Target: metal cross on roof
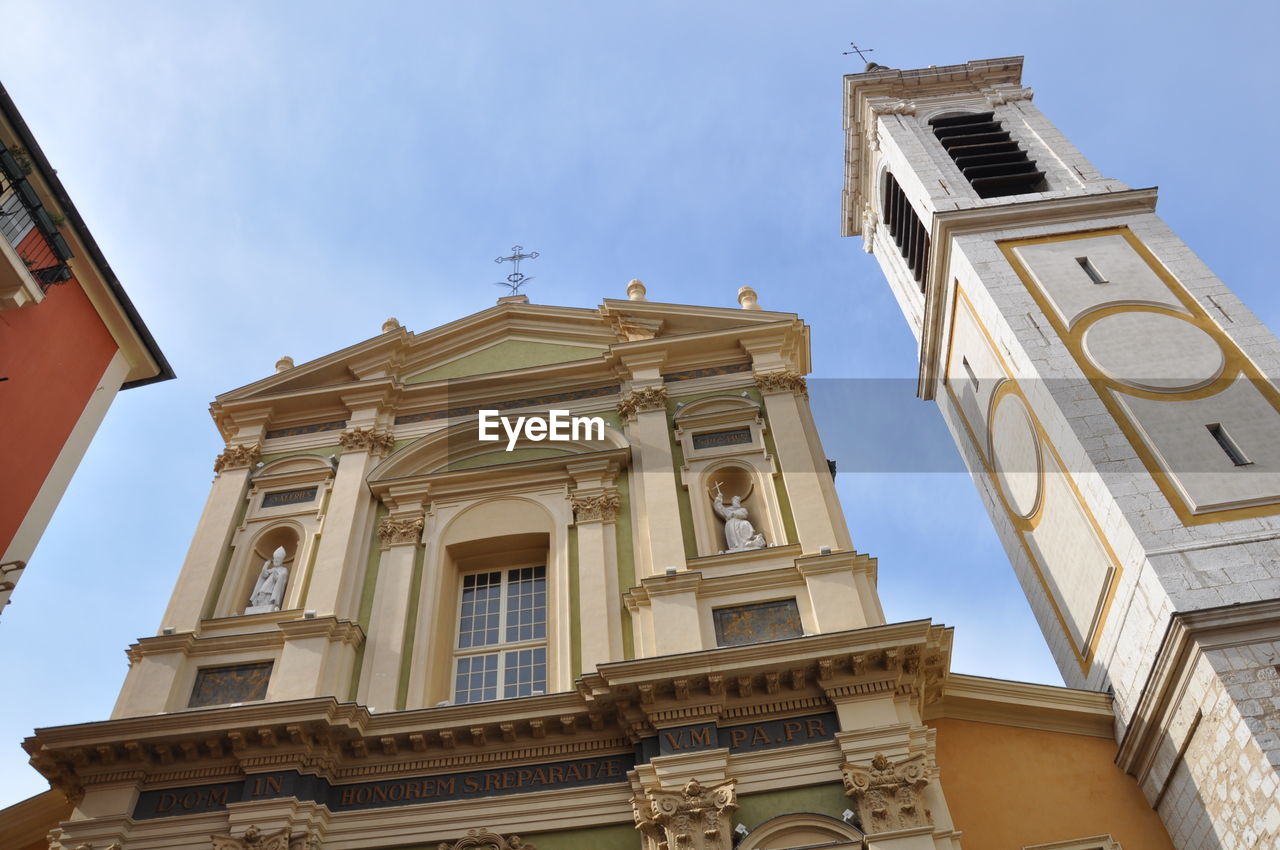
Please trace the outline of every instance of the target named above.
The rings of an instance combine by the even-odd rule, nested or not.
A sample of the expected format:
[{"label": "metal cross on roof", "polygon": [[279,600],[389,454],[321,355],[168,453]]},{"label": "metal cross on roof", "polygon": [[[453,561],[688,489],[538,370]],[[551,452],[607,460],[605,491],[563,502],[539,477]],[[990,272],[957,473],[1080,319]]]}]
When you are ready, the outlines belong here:
[{"label": "metal cross on roof", "polygon": [[511,296],[517,294],[520,287],[534,278],[522,274],[519,270],[521,260],[535,259],[539,256],[539,252],[535,251],[528,253],[523,253],[523,246],[515,245],[512,249],[512,256],[495,258],[495,263],[512,262],[515,266],[512,274],[508,275],[505,282],[498,282],[494,285],[509,287]]},{"label": "metal cross on roof", "polygon": [[869,47],[865,49],[857,47],[856,43],[850,42],[851,50],[842,52],[842,55],[850,55],[857,54],[863,62],[871,62],[864,54],[875,51]]}]

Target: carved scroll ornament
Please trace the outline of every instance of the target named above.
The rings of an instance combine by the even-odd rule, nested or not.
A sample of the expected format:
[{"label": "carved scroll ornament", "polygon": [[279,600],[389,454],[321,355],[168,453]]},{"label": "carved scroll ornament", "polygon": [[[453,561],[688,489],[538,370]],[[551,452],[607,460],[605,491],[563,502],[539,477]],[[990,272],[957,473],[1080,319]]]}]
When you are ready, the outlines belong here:
[{"label": "carved scroll ornament", "polygon": [[679,790],[652,789],[645,796],[633,798],[633,813],[637,828],[643,836],[646,850],[731,850],[733,835],[729,820],[736,807],[736,779],[732,779],[705,790],[695,778]]},{"label": "carved scroll ornament", "polygon": [[576,523],[592,522],[611,522],[615,520],[619,509],[620,501],[616,491],[587,496],[571,495],[571,504],[574,511]]},{"label": "carved scroll ornament", "polygon": [[894,763],[881,753],[877,753],[868,766],[846,764],[841,767],[847,796],[853,798],[864,830],[868,836],[894,830],[931,825],[933,816],[923,805],[922,789],[930,780],[932,773],[926,754],[921,753]]},{"label": "carved scroll ornament", "polygon": [[782,392],[790,392],[807,397],[807,383],[805,377],[796,372],[789,370],[765,373],[756,375],[756,385],[763,393]]},{"label": "carved scroll ornament", "polygon": [[320,842],[317,836],[310,831],[302,835],[290,837],[290,829],[286,827],[269,834],[265,834],[255,826],[251,826],[239,838],[228,835],[211,835],[213,850],[320,850]]},{"label": "carved scroll ornament", "polygon": [[256,445],[230,445],[215,459],[214,469],[215,473],[220,473],[225,470],[250,467],[255,463],[260,455],[260,448]]},{"label": "carved scroll ornament", "polygon": [[634,417],[638,412],[665,408],[667,400],[667,391],[665,387],[646,387],[632,391],[622,398],[618,405],[619,412],[625,420]]},{"label": "carved scroll ornament", "polygon": [[375,428],[356,428],[340,434],[339,443],[343,449],[349,451],[367,451],[375,455],[387,455],[393,450],[395,442],[393,435],[389,432],[379,430]]},{"label": "carved scroll ornament", "polygon": [[379,535],[385,545],[391,545],[417,543],[422,535],[425,520],[421,517],[410,517],[400,518],[390,517],[382,521],[378,528]]},{"label": "carved scroll ornament", "polygon": [[536,850],[534,845],[522,841],[517,835],[503,836],[483,828],[469,830],[464,837],[453,843],[442,842],[438,846],[438,850]]}]

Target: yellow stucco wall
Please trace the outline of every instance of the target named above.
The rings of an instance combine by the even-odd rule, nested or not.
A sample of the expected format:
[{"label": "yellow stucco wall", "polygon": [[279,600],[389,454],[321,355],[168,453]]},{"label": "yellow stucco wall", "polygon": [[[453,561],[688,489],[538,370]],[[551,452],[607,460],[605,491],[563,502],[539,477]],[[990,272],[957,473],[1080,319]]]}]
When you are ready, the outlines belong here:
[{"label": "yellow stucco wall", "polygon": [[937,758],[947,802],[957,828],[963,831],[963,846],[993,850],[1017,850],[1025,846],[1110,833],[1126,850],[1172,850],[1172,845],[1157,814],[1152,810],[1133,779],[1114,765],[1115,742],[1101,738],[942,718],[929,724],[937,729]]}]

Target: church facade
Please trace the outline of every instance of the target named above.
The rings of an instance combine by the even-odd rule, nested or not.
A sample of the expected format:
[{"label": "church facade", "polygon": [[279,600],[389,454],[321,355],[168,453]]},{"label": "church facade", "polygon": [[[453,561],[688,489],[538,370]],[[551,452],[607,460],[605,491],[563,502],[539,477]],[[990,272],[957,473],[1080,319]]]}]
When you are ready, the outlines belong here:
[{"label": "church facade", "polygon": [[[1173,846],[1135,781],[1113,763],[1112,712],[1104,694],[951,674],[951,629],[929,621],[887,622],[876,594],[877,561],[854,549],[808,403],[809,329],[797,315],[761,309],[749,289],[735,309],[652,302],[639,281],[595,309],[537,306],[521,295],[439,328],[414,334],[390,319],[380,335],[299,367],[283,359],[273,376],[216,398],[212,416],[226,441],[203,515],[159,631],[129,647],[131,666],[111,719],[38,731],[24,743],[34,765],[71,804],[50,823],[9,815],[13,846],[53,850],[488,848],[687,850],[772,850],[812,846],[909,850],[1003,847],[1067,850],[1164,850]],[[599,428],[537,427],[560,416]],[[497,441],[481,425],[505,420]]]},{"label": "church facade", "polygon": [[1017,57],[903,71],[873,65],[845,80],[846,174],[843,228],[874,253],[919,343],[919,396],[936,401],[975,480],[1067,684],[1114,695],[1119,766],[1137,779],[1179,848],[1280,847],[1280,406],[1280,342],[1155,214],[1157,193],[1102,176],[1033,104]]}]

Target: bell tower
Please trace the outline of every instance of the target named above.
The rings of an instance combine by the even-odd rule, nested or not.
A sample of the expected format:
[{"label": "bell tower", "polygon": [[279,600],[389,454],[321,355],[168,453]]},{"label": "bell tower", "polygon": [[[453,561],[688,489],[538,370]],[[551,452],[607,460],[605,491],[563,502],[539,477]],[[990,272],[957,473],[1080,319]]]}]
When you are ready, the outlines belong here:
[{"label": "bell tower", "polygon": [[1280,480],[1280,342],[1156,215],[1157,193],[1104,177],[1041,113],[1021,79],[1021,57],[907,71],[875,65],[845,78],[846,172],[842,214],[844,235],[862,235],[864,250],[874,253],[919,344],[918,396],[939,404],[1068,685],[1113,693],[1120,766],[1135,776],[1179,847],[1215,847],[1277,831],[1274,805],[1280,756]]}]

